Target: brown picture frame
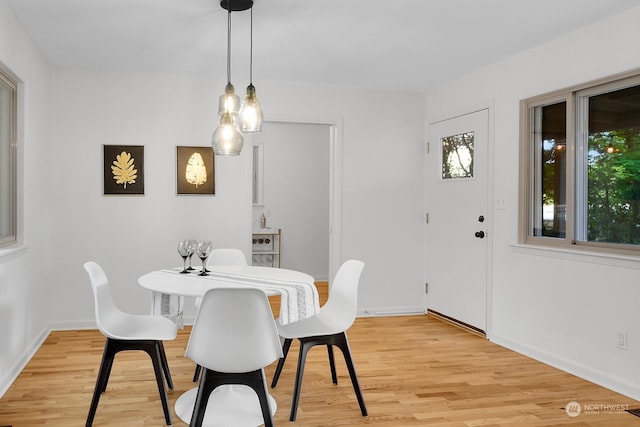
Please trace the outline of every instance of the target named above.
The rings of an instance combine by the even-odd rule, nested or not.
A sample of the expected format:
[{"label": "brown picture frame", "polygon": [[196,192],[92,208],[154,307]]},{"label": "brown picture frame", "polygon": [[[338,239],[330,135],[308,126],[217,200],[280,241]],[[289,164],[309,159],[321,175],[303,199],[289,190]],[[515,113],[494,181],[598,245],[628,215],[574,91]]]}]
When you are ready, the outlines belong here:
[{"label": "brown picture frame", "polygon": [[176,191],[178,195],[215,195],[215,158],[212,146],[177,146],[176,157]]},{"label": "brown picture frame", "polygon": [[104,195],[144,195],[144,146],[134,145],[103,145],[103,187]]}]

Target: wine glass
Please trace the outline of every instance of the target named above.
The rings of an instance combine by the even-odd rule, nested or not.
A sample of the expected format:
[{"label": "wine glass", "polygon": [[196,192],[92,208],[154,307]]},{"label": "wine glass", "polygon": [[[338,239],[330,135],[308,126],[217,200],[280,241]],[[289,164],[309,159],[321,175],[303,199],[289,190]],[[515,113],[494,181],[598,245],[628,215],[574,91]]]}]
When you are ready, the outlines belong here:
[{"label": "wine glass", "polygon": [[189,250],[187,242],[183,240],[178,243],[178,247],[177,249],[179,254],[183,259],[183,270],[179,273],[184,274],[189,273],[186,263],[187,258],[189,255]]},{"label": "wine glass", "polygon": [[188,271],[191,271],[196,270],[192,267],[192,263],[191,260],[193,255],[196,251],[198,243],[198,241],[193,239],[189,239],[185,242],[187,242],[187,247],[189,252],[188,255],[189,265],[187,268]]},{"label": "wine glass", "polygon": [[202,269],[199,275],[204,276],[208,275],[209,270],[206,269],[206,263],[212,249],[212,243],[209,239],[204,241],[199,241],[196,250],[196,254],[200,259],[202,263]]}]

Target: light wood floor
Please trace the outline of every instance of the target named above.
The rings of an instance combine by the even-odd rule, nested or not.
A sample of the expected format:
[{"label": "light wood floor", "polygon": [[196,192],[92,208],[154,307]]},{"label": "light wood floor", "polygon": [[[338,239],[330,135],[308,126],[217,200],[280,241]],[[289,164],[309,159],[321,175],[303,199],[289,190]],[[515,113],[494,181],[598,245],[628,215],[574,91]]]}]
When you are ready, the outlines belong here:
[{"label": "light wood floor", "polygon": [[[359,318],[348,334],[369,414],[366,418],[361,416],[344,363],[336,352],[339,383],[336,387],[331,382],[325,350],[317,347],[309,353],[296,425],[317,427],[366,425],[403,427],[412,426],[599,426],[608,427],[640,425],[640,418],[624,412],[607,410],[585,412],[585,405],[628,405],[632,409],[640,407],[638,402],[493,344],[489,341],[427,316]],[[84,426],[105,339],[97,330],[53,332],[0,402],[0,426],[26,427],[39,426]],[[150,361],[143,352],[120,353],[115,360],[107,392],[102,396],[93,426],[162,427],[164,420]],[[171,407],[182,393],[193,387],[192,379],[194,364],[183,356],[190,329],[185,327],[174,341],[165,344],[175,387],[169,394]],[[295,343],[277,388],[270,391],[279,405],[275,419],[276,425],[290,425],[288,419],[297,351]],[[569,417],[564,408],[572,400],[582,405],[583,413],[576,417]],[[174,413],[174,426],[185,426]],[[272,377],[274,364],[266,369],[268,377]]]}]

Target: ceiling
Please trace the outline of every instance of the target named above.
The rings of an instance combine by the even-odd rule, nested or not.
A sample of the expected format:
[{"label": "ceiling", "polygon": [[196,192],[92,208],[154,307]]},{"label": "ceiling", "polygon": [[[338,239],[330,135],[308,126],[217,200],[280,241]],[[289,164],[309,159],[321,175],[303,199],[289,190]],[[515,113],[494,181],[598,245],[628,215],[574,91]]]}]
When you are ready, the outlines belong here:
[{"label": "ceiling", "polygon": [[[640,5],[637,0],[271,0],[254,0],[254,82],[258,87],[261,81],[284,81],[417,91],[423,92],[434,86],[543,43],[607,17]],[[181,73],[225,76],[227,15],[217,0],[4,0],[55,68],[66,69],[136,72]],[[232,13],[232,82],[241,87],[247,84],[249,64],[249,11]]]}]

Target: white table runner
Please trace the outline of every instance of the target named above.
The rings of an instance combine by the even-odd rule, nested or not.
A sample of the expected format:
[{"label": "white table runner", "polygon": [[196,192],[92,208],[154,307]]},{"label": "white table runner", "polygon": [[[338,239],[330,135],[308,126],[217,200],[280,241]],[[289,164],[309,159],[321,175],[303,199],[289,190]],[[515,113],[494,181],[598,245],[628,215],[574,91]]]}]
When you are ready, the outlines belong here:
[{"label": "white table runner", "polygon": [[[258,288],[270,294],[279,294],[281,298],[279,321],[283,324],[294,322],[311,316],[317,313],[320,307],[317,289],[313,283],[297,280],[293,274],[288,276],[287,270],[263,268],[257,270],[254,268],[248,272],[222,271],[212,271],[206,276],[197,276],[197,272],[189,273],[189,279],[197,278],[202,284],[204,289],[228,285],[239,286],[246,286]],[[173,320],[178,326],[182,327],[183,296],[158,292],[153,292],[152,301],[152,309],[155,314],[160,314]],[[160,270],[163,274],[179,276],[188,276],[180,274],[180,269]]]}]

